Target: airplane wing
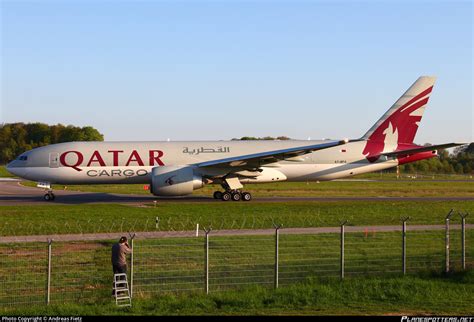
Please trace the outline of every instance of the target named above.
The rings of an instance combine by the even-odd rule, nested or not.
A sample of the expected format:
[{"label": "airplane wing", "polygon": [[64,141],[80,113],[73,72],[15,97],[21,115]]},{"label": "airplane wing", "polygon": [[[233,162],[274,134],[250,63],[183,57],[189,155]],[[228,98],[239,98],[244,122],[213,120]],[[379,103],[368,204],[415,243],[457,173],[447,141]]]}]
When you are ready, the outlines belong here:
[{"label": "airplane wing", "polygon": [[467,143],[448,143],[446,144],[434,145],[415,148],[390,152],[382,153],[380,155],[389,157],[398,156],[404,156],[413,154],[421,152],[432,151],[436,150],[449,148],[457,146],[465,145]]},{"label": "airplane wing", "polygon": [[314,145],[310,145],[292,148],[283,149],[271,151],[252,154],[244,155],[221,159],[208,161],[194,164],[199,167],[210,167],[219,166],[230,167],[253,166],[258,167],[265,164],[272,163],[310,153],[314,151],[325,149],[340,145],[346,144],[349,140],[345,139],[346,140],[334,141]]}]

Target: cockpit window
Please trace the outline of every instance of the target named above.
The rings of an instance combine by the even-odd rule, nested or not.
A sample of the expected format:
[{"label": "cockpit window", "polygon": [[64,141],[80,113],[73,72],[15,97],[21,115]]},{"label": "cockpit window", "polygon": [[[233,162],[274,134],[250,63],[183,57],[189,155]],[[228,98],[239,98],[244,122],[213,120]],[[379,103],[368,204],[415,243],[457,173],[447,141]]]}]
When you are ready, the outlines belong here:
[{"label": "cockpit window", "polygon": [[20,155],[19,160],[24,161],[25,161],[27,160],[27,156],[21,156]]}]

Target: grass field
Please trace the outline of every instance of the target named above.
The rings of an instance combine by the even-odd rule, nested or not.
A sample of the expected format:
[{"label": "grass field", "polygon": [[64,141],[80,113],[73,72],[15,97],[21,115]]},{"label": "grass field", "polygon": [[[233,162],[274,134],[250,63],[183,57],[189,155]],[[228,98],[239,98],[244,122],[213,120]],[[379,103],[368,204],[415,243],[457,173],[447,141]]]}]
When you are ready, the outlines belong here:
[{"label": "grass field", "polygon": [[13,177],[13,175],[7,171],[4,165],[0,165],[0,177]]},{"label": "grass field", "polygon": [[[19,235],[108,232],[170,230],[193,230],[199,222],[201,228],[211,226],[215,229],[237,229],[272,228],[274,223],[283,224],[284,227],[309,227],[338,226],[342,220],[348,220],[350,225],[362,226],[369,225],[399,225],[401,216],[410,216],[409,224],[443,224],[445,216],[452,207],[457,211],[474,213],[474,202],[470,201],[371,201],[348,201],[326,202],[312,202],[264,203],[253,202],[247,203],[190,203],[182,202],[157,204],[157,206],[141,207],[110,204],[96,205],[60,205],[4,206],[0,207],[0,235]],[[452,223],[459,223],[461,219],[457,215],[452,218]],[[156,220],[157,216],[160,221],[156,230]]]},{"label": "grass field", "polygon": [[[51,308],[45,308],[46,262],[46,243],[0,245],[3,263],[0,268],[1,284],[9,291],[0,293],[0,314],[12,314],[34,312],[38,314],[278,314],[416,314],[470,314],[474,306],[474,294],[473,271],[459,273],[459,231],[452,235],[452,268],[458,272],[446,275],[440,273],[443,269],[443,232],[412,232],[407,237],[407,276],[401,278],[401,233],[380,233],[375,236],[349,232],[346,237],[346,280],[339,281],[339,239],[337,234],[308,235],[302,236],[280,235],[280,290],[273,290],[273,265],[274,243],[271,236],[227,237],[211,237],[209,257],[210,295],[204,296],[204,259],[203,238],[184,238],[153,240],[137,240],[134,246],[135,296],[133,309],[124,311],[111,305],[110,288],[111,273],[109,260],[111,241],[60,243],[53,243],[52,254]],[[472,269],[474,260],[472,250],[468,254],[468,264]],[[7,303],[16,303],[22,308],[11,308]],[[474,236],[470,231],[467,237],[470,242]]]},{"label": "grass field", "polygon": [[92,305],[74,303],[66,304],[54,304],[49,307],[42,305],[31,305],[19,308],[0,308],[0,315],[60,315],[64,316],[87,315],[471,315],[473,310],[474,274],[470,273],[446,277],[440,276],[413,277],[355,278],[342,281],[336,280],[316,281],[298,284],[274,290],[257,286],[244,288],[238,291],[230,291],[208,295],[200,294],[170,294],[135,300],[131,309],[119,309],[109,300],[98,301]]}]

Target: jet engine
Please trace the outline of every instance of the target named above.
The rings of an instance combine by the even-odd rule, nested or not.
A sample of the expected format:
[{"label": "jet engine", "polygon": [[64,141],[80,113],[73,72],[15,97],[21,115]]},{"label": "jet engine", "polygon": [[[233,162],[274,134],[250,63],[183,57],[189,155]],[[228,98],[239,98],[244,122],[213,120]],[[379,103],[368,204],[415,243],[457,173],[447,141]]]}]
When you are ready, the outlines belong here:
[{"label": "jet engine", "polygon": [[199,175],[195,175],[193,167],[187,166],[161,166],[152,168],[151,183],[150,190],[154,195],[161,196],[181,196],[191,194],[196,189],[202,188],[204,185],[202,177]]}]

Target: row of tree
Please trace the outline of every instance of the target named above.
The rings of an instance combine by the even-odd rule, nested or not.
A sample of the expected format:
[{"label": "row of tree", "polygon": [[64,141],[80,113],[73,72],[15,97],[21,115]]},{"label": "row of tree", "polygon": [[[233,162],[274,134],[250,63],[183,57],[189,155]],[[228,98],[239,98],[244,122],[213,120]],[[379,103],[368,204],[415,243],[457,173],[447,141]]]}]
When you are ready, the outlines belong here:
[{"label": "row of tree", "polygon": [[456,174],[473,174],[474,170],[474,143],[457,148],[450,154],[445,150],[439,150],[438,153],[439,157],[406,164],[401,166],[400,169],[402,172],[431,174],[435,173]]},{"label": "row of tree", "polygon": [[272,136],[258,137],[253,137],[245,136],[240,138],[232,138],[233,141],[238,140],[290,140],[290,138],[286,136],[270,137]]},{"label": "row of tree", "polygon": [[103,135],[94,128],[89,126],[82,127],[78,127],[71,125],[66,126],[61,124],[54,125],[50,125],[42,123],[11,123],[9,124],[0,124],[0,164],[4,164],[12,160],[25,151],[38,147],[56,143],[76,141],[103,141]]}]

